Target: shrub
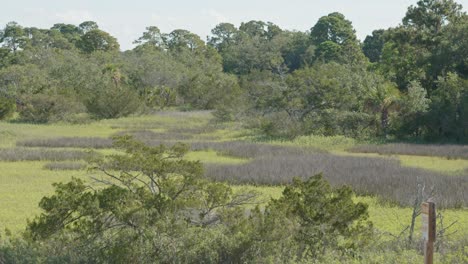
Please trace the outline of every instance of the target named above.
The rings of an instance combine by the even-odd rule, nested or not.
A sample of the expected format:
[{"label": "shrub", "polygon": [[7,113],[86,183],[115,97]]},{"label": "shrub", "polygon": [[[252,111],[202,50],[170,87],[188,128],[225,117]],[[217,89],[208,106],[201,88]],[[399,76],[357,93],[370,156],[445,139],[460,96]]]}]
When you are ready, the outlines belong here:
[{"label": "shrub", "polygon": [[[277,200],[272,200],[265,209],[265,218],[274,217],[269,221],[265,221],[271,223],[278,222],[278,213],[271,211],[279,210],[284,217],[285,215],[296,228],[295,232],[293,232],[292,237],[299,246],[302,252],[298,254],[300,258],[311,259],[316,259],[329,250],[344,251],[341,253],[350,253],[359,249],[359,247],[364,245],[371,235],[371,225],[368,219],[367,205],[353,202],[353,191],[348,187],[332,188],[327,181],[323,179],[321,173],[303,181],[297,178],[294,179],[292,184],[286,187],[283,192],[283,196]],[[270,229],[279,229],[285,227],[274,226]]]},{"label": "shrub", "polygon": [[96,91],[89,97],[85,100],[85,104],[88,112],[96,118],[101,119],[107,119],[123,117],[127,116],[134,113],[138,110],[140,106],[140,102],[137,93],[127,88],[123,87],[117,87],[109,85],[103,88]]},{"label": "shrub", "polygon": [[3,96],[0,95],[0,120],[2,120],[11,117],[15,110],[15,100],[12,98],[10,98]]},{"label": "shrub", "polygon": [[37,94],[35,95],[30,95],[23,98],[25,105],[25,107],[20,110],[20,120],[25,122],[38,123],[44,123],[60,121],[64,121],[71,116],[75,114],[84,112],[85,110],[82,104],[71,98],[60,95]]}]

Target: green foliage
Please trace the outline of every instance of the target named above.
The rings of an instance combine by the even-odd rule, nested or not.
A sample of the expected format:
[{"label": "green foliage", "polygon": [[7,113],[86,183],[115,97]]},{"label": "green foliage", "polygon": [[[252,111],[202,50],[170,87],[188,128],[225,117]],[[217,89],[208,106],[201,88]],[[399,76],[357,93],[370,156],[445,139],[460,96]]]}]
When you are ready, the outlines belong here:
[{"label": "green foliage", "polygon": [[0,95],[0,120],[6,119],[12,116],[12,115],[16,109],[15,100],[14,98],[9,97],[2,95]]},{"label": "green foliage", "polygon": [[371,63],[377,62],[380,60],[383,47],[385,43],[384,37],[383,36],[385,32],[385,30],[373,30],[372,35],[368,35],[364,40],[362,48],[363,52],[369,60]]},{"label": "green foliage", "polygon": [[28,39],[27,38],[24,31],[24,28],[17,23],[15,22],[9,22],[1,32],[0,30],[0,43],[3,43],[3,47],[10,49],[13,53],[15,53],[26,45]]},{"label": "green foliage", "polygon": [[26,96],[21,99],[24,104],[19,111],[19,117],[21,121],[35,123],[44,123],[60,121],[65,121],[73,115],[84,112],[85,110],[83,105],[72,98],[65,97],[65,96],[49,94],[36,94],[34,95]]},{"label": "green foliage", "polygon": [[104,262],[123,263],[136,260],[147,263],[243,262],[256,263],[266,261],[286,261],[315,259],[329,252],[349,253],[365,245],[364,238],[368,238],[371,226],[367,221],[367,208],[363,203],[353,203],[353,193],[346,187],[333,189],[318,175],[304,181],[296,180],[293,185],[285,189],[282,198],[270,202],[263,211],[257,208],[247,216],[244,205],[254,202],[255,194],[248,192],[234,192],[227,184],[212,182],[204,178],[201,162],[184,160],[188,147],[182,143],[169,147],[161,146],[149,147],[127,136],[115,138],[115,147],[123,152],[103,157],[94,157],[89,161],[101,176],[95,178],[103,185],[96,187],[74,178],[71,182],[54,184],[55,192],[52,196],[44,197],[39,204],[44,213],[29,222],[27,236],[30,247],[37,248],[40,256],[47,251],[47,260],[75,262]]},{"label": "green foliage", "polygon": [[113,118],[124,117],[134,113],[140,108],[140,104],[138,95],[128,87],[117,87],[111,83],[98,88],[90,94],[86,94],[87,97],[84,103],[89,113],[96,118],[108,119]]},{"label": "green foliage", "polygon": [[312,28],[310,34],[311,40],[317,47],[318,58],[324,62],[336,61],[343,63],[361,64],[365,62],[365,58],[360,48],[351,22],[345,19],[345,17],[340,13],[336,12],[320,18],[316,24]]},{"label": "green foliage", "polygon": [[77,43],[77,47],[83,51],[83,52],[90,53],[97,51],[107,51],[105,52],[114,51],[118,51],[120,47],[116,39],[112,36],[106,32],[102,31],[98,29],[92,29],[85,33]]},{"label": "green foliage", "polygon": [[257,207],[250,218],[254,227],[253,232],[253,243],[248,252],[251,259],[255,262],[295,263],[300,262],[316,261],[331,253],[341,255],[352,254],[370,242],[372,226],[367,220],[367,206],[361,203],[354,203],[352,199],[352,191],[346,187],[335,189],[331,188],[326,181],[322,179],[321,175],[316,175],[305,181],[296,179],[292,185],[285,188],[281,198],[270,201],[262,213]]},{"label": "green foliage", "polygon": [[[77,179],[65,184],[55,184],[55,195],[43,198],[39,205],[45,212],[29,224],[31,238],[47,242],[46,247],[56,246],[61,242],[67,242],[72,248],[81,247],[80,254],[88,259],[99,261],[109,261],[121,263],[138,259],[144,262],[152,262],[156,259],[164,263],[175,261],[218,260],[222,259],[223,247],[229,244],[216,245],[216,240],[204,245],[198,244],[199,239],[221,237],[226,237],[218,226],[228,214],[235,213],[236,209],[231,209],[250,201],[254,197],[249,194],[235,194],[226,184],[210,182],[203,178],[201,162],[195,161],[188,161],[183,158],[188,149],[187,145],[177,144],[169,148],[162,145],[157,147],[149,147],[128,137],[115,138],[115,147],[122,150],[126,154],[117,154],[91,160],[106,179],[101,180],[105,187],[97,189],[90,188],[82,181]],[[70,254],[70,250],[61,254]],[[59,252],[52,250],[52,255]]]},{"label": "green foliage", "polygon": [[468,81],[459,77],[457,74],[449,73],[446,78],[439,78],[438,82],[438,86],[433,95],[432,98],[431,110],[429,114],[431,118],[429,122],[430,125],[431,135],[436,135],[443,138],[453,138],[459,141],[466,139],[468,132],[468,123],[465,121],[468,120]]},{"label": "green foliage", "polygon": [[368,220],[367,205],[360,203],[354,203],[352,199],[353,193],[349,187],[344,187],[334,190],[330,186],[327,182],[323,180],[321,175],[317,175],[304,182],[296,179],[291,186],[285,188],[282,198],[271,202],[265,209],[267,213],[274,210],[284,210],[284,214],[292,221],[297,223],[297,229],[294,238],[298,243],[302,244],[303,251],[299,256],[310,257],[313,259],[317,257],[328,249],[340,249],[347,251],[357,250],[370,241],[366,241],[370,236],[371,226]]}]

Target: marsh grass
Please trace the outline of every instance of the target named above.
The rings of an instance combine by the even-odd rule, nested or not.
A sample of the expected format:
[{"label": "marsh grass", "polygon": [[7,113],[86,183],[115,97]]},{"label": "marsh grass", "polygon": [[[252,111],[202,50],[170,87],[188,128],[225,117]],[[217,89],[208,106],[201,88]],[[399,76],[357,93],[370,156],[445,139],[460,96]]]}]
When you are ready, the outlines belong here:
[{"label": "marsh grass", "polygon": [[293,177],[307,178],[318,173],[323,173],[324,177],[335,186],[350,185],[358,193],[362,195],[375,195],[384,199],[406,206],[411,205],[417,192],[418,183],[424,185],[428,190],[434,188],[436,201],[440,207],[462,207],[468,205],[468,196],[464,193],[468,188],[468,176],[456,176],[448,177],[438,173],[420,169],[402,167],[398,160],[378,158],[337,156],[325,153],[296,154],[292,153],[288,154],[284,153],[280,155],[259,157],[249,163],[237,165],[221,165],[207,164],[206,169],[206,175],[215,180],[238,184],[276,185],[289,183]]},{"label": "marsh grass", "polygon": [[57,150],[42,148],[12,148],[8,149],[0,149],[0,160],[13,162],[20,161],[53,161],[76,160],[81,160],[85,158],[89,155],[91,155],[87,152],[78,150]]},{"label": "marsh grass", "polygon": [[43,168],[47,170],[56,171],[78,170],[82,170],[86,168],[87,166],[87,164],[86,163],[76,162],[51,162],[44,165]]},{"label": "marsh grass", "polygon": [[263,156],[269,156],[290,155],[294,154],[299,155],[306,154],[314,152],[323,152],[325,151],[314,149],[309,149],[285,146],[271,145],[269,144],[253,143],[238,141],[228,141],[224,142],[192,142],[191,144],[192,150],[213,150],[223,155],[237,157],[247,159],[253,158],[257,158]]},{"label": "marsh grass", "polygon": [[190,133],[168,132],[155,132],[151,130],[124,130],[126,131],[121,131],[115,134],[116,136],[129,135],[133,136],[136,139],[141,141],[156,140],[188,140],[193,138],[193,135],[189,134]]},{"label": "marsh grass", "polygon": [[390,155],[394,154],[401,155],[432,156],[444,157],[448,159],[468,159],[468,145],[431,145],[409,144],[405,144],[402,143],[398,144],[372,145],[362,145],[349,148],[348,151],[352,152],[365,153],[376,153],[386,155]]},{"label": "marsh grass", "polygon": [[19,147],[33,147],[56,148],[90,148],[95,149],[108,148],[112,147],[112,139],[108,138],[94,137],[60,137],[56,138],[38,138],[34,139],[24,140],[17,141],[16,145]]}]

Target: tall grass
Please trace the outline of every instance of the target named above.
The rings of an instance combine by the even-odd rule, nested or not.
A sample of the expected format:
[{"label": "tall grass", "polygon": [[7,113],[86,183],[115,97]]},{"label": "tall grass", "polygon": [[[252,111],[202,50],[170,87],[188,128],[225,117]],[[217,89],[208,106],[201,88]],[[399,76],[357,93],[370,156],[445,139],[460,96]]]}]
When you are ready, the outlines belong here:
[{"label": "tall grass", "polygon": [[353,147],[347,150],[351,152],[367,153],[394,154],[407,155],[428,156],[435,156],[444,157],[452,159],[468,159],[468,145],[430,145],[408,144],[399,143],[399,144],[371,145],[362,145]]},{"label": "tall grass", "polygon": [[141,141],[156,140],[188,140],[194,137],[189,133],[171,132],[166,133],[162,132],[156,132],[149,130],[140,130],[136,129],[138,130],[129,130],[121,131],[115,134],[115,135],[119,136],[124,135],[130,135],[134,137],[136,139]]},{"label": "tall grass", "polygon": [[438,173],[420,169],[401,167],[397,160],[378,158],[337,156],[324,153],[294,154],[284,154],[258,157],[250,163],[235,165],[220,165],[210,164],[206,166],[206,175],[216,180],[239,184],[248,184],[273,185],[289,183],[294,176],[305,178],[318,173],[323,173],[325,178],[335,185],[349,185],[360,194],[379,196],[386,200],[396,202],[402,205],[411,205],[417,192],[418,183],[426,186],[427,190],[434,188],[435,194],[434,198],[440,207],[459,207],[468,205],[468,195],[466,191],[468,187],[468,175],[448,177]]},{"label": "tall grass", "polygon": [[267,156],[290,155],[294,154],[299,155],[306,154],[314,152],[324,152],[323,150],[309,149],[300,148],[274,145],[267,144],[251,143],[239,141],[230,141],[226,142],[192,142],[191,144],[192,150],[212,150],[216,151],[220,154],[229,156],[233,156],[241,158],[256,158],[262,156]]},{"label": "tall grass", "polygon": [[86,168],[88,166],[84,163],[80,162],[51,162],[46,164],[45,164],[43,168],[49,170],[55,171],[72,170],[81,170]]},{"label": "tall grass", "polygon": [[13,148],[9,149],[0,149],[0,161],[42,161],[47,160],[54,161],[75,160],[79,160],[83,159],[89,155],[86,151],[72,150],[56,150],[40,148],[35,149],[23,148]]},{"label": "tall grass", "polygon": [[94,137],[60,137],[56,138],[41,138],[25,140],[20,140],[16,142],[16,145],[20,147],[34,147],[57,148],[94,148],[92,149],[108,148],[112,146],[112,140],[108,138]]}]

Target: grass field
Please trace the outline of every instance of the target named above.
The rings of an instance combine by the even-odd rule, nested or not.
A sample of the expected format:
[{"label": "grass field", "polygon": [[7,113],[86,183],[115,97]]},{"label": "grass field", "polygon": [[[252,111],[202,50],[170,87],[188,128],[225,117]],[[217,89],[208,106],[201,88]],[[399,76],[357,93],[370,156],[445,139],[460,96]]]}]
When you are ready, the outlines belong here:
[{"label": "grass field", "polygon": [[[187,155],[189,160],[199,160],[206,165],[235,166],[247,165],[259,158],[260,154],[266,159],[260,152],[273,152],[282,155],[290,154],[294,157],[302,154],[292,147],[300,147],[309,151],[327,151],[326,155],[367,157],[377,159],[389,159],[398,162],[396,166],[421,168],[440,177],[458,178],[461,191],[465,190],[468,168],[468,159],[463,159],[400,154],[387,154],[348,152],[347,150],[359,143],[354,140],[342,137],[323,137],[317,136],[301,137],[291,141],[273,141],[256,145],[254,150],[250,144],[254,139],[254,133],[241,127],[237,124],[215,124],[211,122],[211,114],[207,112],[163,112],[152,115],[101,121],[83,125],[58,124],[50,125],[36,125],[0,122],[0,149],[7,149],[15,155],[19,148],[34,151],[45,149],[59,151],[85,151],[85,141],[77,141],[77,145],[72,148],[61,146],[71,137],[83,138],[90,137],[106,140],[111,136],[121,133],[129,133],[150,143],[184,141],[198,148]],[[40,213],[37,205],[41,198],[53,191],[51,184],[55,182],[65,182],[74,177],[90,180],[90,174],[85,170],[50,170],[45,167],[51,160],[37,160],[23,161],[0,161],[0,230],[7,228],[15,232],[22,230],[26,224],[26,220]],[[370,218],[383,235],[398,235],[409,223],[411,215],[411,208],[383,202],[375,196],[360,196],[355,199],[369,204]],[[457,222],[451,230],[458,231],[452,236],[457,237],[468,236],[468,210],[463,205],[462,208],[443,210],[445,223]],[[242,185],[236,184],[233,189],[252,189],[261,192],[260,202],[265,202],[270,198],[277,198],[281,196],[282,186],[266,185]],[[116,150],[105,147],[96,151],[105,154],[112,153]],[[416,229],[418,234],[420,222],[418,218]],[[277,148],[273,146],[291,147],[291,149]],[[27,148],[26,144],[41,145]],[[62,138],[53,142],[43,140]],[[231,141],[242,141],[246,143],[231,143]]]}]

